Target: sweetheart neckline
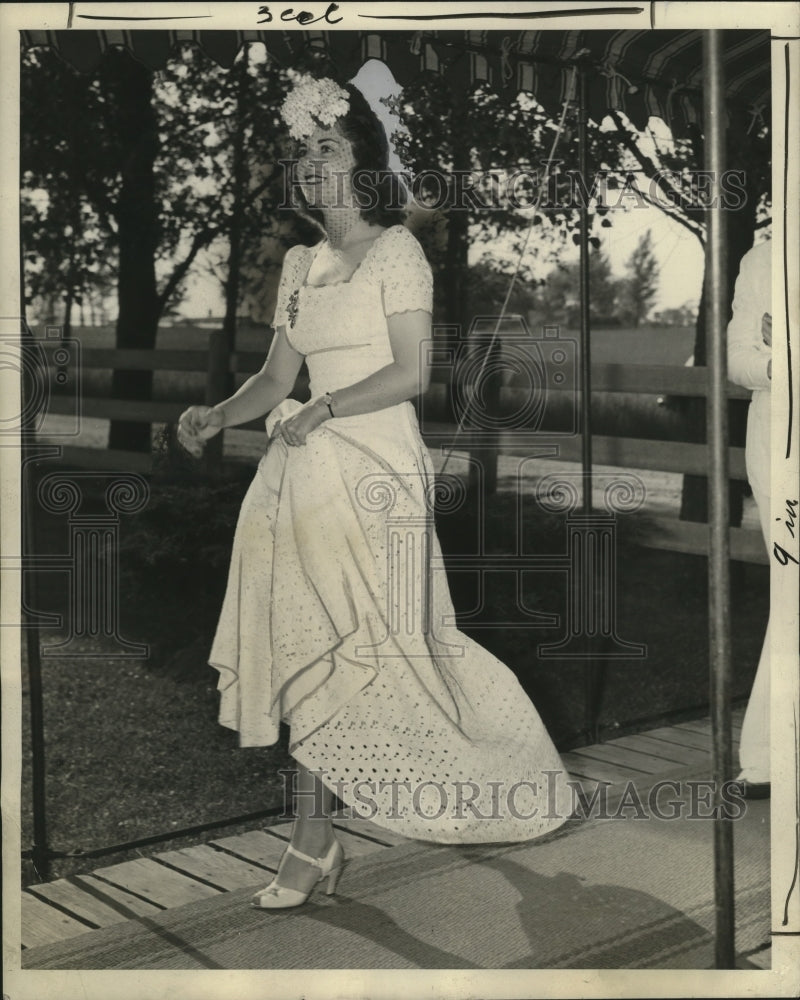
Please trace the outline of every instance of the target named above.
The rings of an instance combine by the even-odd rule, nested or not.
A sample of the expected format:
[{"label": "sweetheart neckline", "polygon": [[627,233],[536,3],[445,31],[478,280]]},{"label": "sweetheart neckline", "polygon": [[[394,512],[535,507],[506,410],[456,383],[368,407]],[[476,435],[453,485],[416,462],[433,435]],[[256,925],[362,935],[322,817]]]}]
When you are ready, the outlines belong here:
[{"label": "sweetheart neckline", "polygon": [[375,238],[367,249],[364,255],[347,278],[337,281],[318,284],[308,283],[307,277],[320,251],[325,246],[330,244],[327,238],[312,248],[312,256],[306,271],[306,275],[300,287],[318,289],[335,287],[351,283],[359,271],[372,254],[376,246],[384,237],[387,233],[396,228],[406,228],[401,226],[392,226],[383,229]]}]

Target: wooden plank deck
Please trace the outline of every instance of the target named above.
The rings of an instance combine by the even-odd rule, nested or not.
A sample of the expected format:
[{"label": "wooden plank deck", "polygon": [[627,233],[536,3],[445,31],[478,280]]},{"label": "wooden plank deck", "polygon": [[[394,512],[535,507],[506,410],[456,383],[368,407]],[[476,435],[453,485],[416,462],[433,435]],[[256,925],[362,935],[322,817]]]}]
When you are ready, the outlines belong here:
[{"label": "wooden plank deck", "polygon": [[[123,919],[130,919],[137,916],[147,916],[158,912],[163,908],[148,900],[132,894],[112,884],[103,881],[94,874],[78,876],[65,880],[79,887],[83,892],[103,901],[113,910],[120,914]],[[54,882],[48,884],[55,887],[58,883]]]},{"label": "wooden plank deck", "polygon": [[671,762],[678,766],[701,766],[709,760],[709,751],[667,742],[658,739],[649,734],[640,734],[618,738],[613,741],[614,746],[634,750],[640,750],[658,757],[663,761]]},{"label": "wooden plank deck", "polygon": [[265,869],[240,859],[233,854],[217,850],[208,845],[200,845],[158,855],[158,860],[184,875],[202,882],[219,891],[227,891],[246,887],[257,883],[265,878]]},{"label": "wooden plank deck", "polygon": [[706,735],[695,731],[679,729],[675,727],[663,727],[648,732],[648,736],[667,744],[671,747],[688,748],[693,748],[708,755],[711,751],[712,743],[710,729]]},{"label": "wooden plank deck", "polygon": [[22,892],[21,925],[23,929],[22,938],[23,947],[28,947],[55,942],[91,930],[91,926],[76,919],[64,912],[35,897],[26,890]]},{"label": "wooden plank deck", "polygon": [[[76,886],[74,881],[61,879],[54,882],[31,887],[27,890],[28,894],[50,905],[51,908],[61,908],[92,928],[106,926],[124,921],[138,915],[133,909],[116,906],[105,900],[100,893],[93,892],[84,885]],[[159,912],[159,907],[140,901],[151,912]]]},{"label": "wooden plank deck", "polygon": [[[276,870],[291,833],[291,821],[267,828],[211,840],[206,844],[164,852],[152,858],[142,858],[102,868],[89,875],[75,876],[25,888],[22,893],[22,919],[21,942],[23,949],[49,943],[237,889],[265,885]],[[711,726],[708,718],[664,727],[564,753],[562,757],[573,779],[590,795],[601,781],[620,787],[628,782],[650,786],[660,775],[674,777],[682,770],[711,766]],[[405,842],[405,838],[363,819],[342,814],[334,817],[334,824],[349,856],[362,856]],[[733,744],[736,749],[743,709],[734,712]]]},{"label": "wooden plank deck", "polygon": [[282,854],[286,846],[284,841],[279,839],[267,831],[257,830],[238,835],[211,841],[210,846],[228,853],[263,870],[272,872],[276,871]]},{"label": "wooden plank deck", "polygon": [[163,908],[169,908],[197,901],[201,899],[216,895],[221,891],[162,865],[157,858],[138,858],[131,861],[108,867],[94,873],[96,877],[103,881],[124,889],[130,893],[145,899]]}]

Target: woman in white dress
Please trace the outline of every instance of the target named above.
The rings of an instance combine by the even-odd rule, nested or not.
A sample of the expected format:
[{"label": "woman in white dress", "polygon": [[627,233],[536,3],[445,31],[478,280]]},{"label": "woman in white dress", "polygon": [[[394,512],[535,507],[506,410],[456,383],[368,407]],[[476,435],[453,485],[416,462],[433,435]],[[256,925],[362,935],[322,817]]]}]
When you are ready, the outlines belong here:
[{"label": "woman in white dress", "polygon": [[[387,169],[388,143],[383,127],[358,89],[305,76],[288,96],[281,111],[293,137],[300,141],[297,179],[305,206],[323,212],[325,238],[313,247],[295,246],[285,256],[273,324],[275,333],[266,364],[232,396],[214,407],[193,406],[180,418],[179,439],[193,455],[219,430],[267,414],[268,447],[240,511],[224,605],[209,661],[220,671],[220,724],[238,730],[241,747],[275,744],[281,720],[290,726],[290,752],[297,764],[296,815],[292,838],[273,882],[253,899],[258,908],[298,906],[325,877],[332,893],[345,858],[329,817],[333,791],[358,814],[409,837],[442,843],[518,842],[535,838],[558,828],[572,812],[573,797],[565,769],[538,714],[510,669],[458,630],[433,523],[434,473],[410,400],[428,388],[432,299],[432,273],[418,242],[397,220],[399,186]],[[288,398],[304,358],[310,374],[311,399],[304,405]]]}]

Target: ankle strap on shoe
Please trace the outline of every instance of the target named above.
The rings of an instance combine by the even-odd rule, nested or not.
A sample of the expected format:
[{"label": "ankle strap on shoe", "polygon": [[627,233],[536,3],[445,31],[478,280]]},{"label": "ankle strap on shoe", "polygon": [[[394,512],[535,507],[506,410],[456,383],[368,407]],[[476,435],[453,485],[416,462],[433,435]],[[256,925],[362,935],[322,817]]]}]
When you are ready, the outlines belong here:
[{"label": "ankle strap on shoe", "polygon": [[324,866],[324,863],[330,853],[330,848],[325,856],[317,858],[312,857],[301,852],[296,849],[289,843],[287,846],[287,852],[296,857],[308,863],[321,868]]}]

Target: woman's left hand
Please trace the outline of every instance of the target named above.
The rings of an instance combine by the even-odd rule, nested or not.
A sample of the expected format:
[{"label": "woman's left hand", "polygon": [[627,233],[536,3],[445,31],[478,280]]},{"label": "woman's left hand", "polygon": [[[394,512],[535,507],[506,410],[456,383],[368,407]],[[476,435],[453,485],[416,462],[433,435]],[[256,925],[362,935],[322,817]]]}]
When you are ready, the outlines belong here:
[{"label": "woman's left hand", "polygon": [[313,400],[308,402],[293,415],[277,423],[272,435],[272,439],[282,437],[289,446],[300,446],[305,444],[307,436],[323,423],[328,416],[327,407],[319,400]]}]

